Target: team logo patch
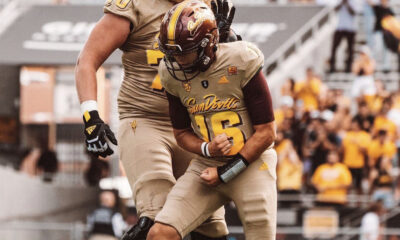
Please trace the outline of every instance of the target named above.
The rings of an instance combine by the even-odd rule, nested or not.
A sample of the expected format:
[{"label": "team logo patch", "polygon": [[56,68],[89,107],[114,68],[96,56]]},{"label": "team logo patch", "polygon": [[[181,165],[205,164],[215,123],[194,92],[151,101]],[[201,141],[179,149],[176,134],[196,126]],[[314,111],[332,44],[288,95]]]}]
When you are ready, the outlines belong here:
[{"label": "team logo patch", "polygon": [[195,36],[194,35],[199,28],[203,23],[203,22],[207,20],[211,20],[211,21],[215,18],[213,14],[211,14],[212,12],[205,10],[202,8],[201,8],[197,11],[196,11],[194,15],[195,21],[191,20],[188,22],[187,27],[188,31],[189,31],[191,36]]},{"label": "team logo patch", "polygon": [[222,76],[218,82],[218,84],[228,84],[229,82],[229,80],[225,77],[227,76]]},{"label": "team logo patch", "polygon": [[207,80],[203,80],[202,82],[201,80],[201,83],[203,87],[204,88],[208,88],[209,84]]},{"label": "team logo patch", "polygon": [[229,67],[228,68],[228,75],[237,75],[238,74],[237,67],[235,66],[231,66]]},{"label": "team logo patch", "polygon": [[262,171],[270,169],[269,168],[267,164],[267,163],[264,162],[260,167],[259,170]]},{"label": "team logo patch", "polygon": [[134,132],[135,132],[137,125],[136,119],[135,121],[134,119],[131,123],[131,126]]},{"label": "team logo patch", "polygon": [[91,126],[87,128],[86,129],[87,132],[90,136],[92,132],[96,129],[96,125],[92,125],[94,126]]},{"label": "team logo patch", "polygon": [[185,90],[185,91],[190,92],[191,90],[191,86],[190,82],[186,81],[187,82],[182,82],[182,85]]}]

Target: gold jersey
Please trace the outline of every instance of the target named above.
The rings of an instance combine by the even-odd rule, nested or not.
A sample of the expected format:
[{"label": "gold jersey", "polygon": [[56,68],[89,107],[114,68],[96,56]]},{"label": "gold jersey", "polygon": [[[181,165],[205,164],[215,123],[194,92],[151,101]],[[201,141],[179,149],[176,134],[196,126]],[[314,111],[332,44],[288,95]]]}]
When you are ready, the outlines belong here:
[{"label": "gold jersey", "polygon": [[241,41],[236,42],[219,44],[216,54],[216,59],[206,71],[201,73],[193,79],[188,82],[182,82],[175,79],[169,74],[164,61],[161,62],[159,72],[163,87],[171,94],[180,98],[182,104],[186,107],[192,122],[192,127],[197,135],[205,141],[209,142],[217,135],[225,133],[233,140],[233,147],[228,155],[234,155],[239,152],[244,145],[246,141],[253,133],[253,127],[245,103],[242,89],[262,67],[264,59],[262,52],[255,46],[249,42]]},{"label": "gold jersey", "polygon": [[174,4],[166,0],[109,0],[105,3],[104,10],[105,13],[110,13],[127,18],[133,27],[126,41],[121,48],[123,52],[122,58],[122,62],[124,70],[124,77],[118,98],[118,103],[120,119],[132,117],[142,117],[150,119],[162,120],[169,124],[168,103],[157,72],[159,63],[163,55],[158,49],[156,38],[159,32],[161,21],[164,15]]}]

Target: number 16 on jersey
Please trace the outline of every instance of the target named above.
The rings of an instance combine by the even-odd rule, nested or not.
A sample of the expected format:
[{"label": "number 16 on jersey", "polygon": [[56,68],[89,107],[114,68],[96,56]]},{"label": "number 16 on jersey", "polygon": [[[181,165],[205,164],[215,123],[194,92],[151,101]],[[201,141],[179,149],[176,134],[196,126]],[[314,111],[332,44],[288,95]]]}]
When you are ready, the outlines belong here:
[{"label": "number 16 on jersey", "polygon": [[235,155],[241,150],[245,143],[245,134],[237,127],[243,124],[239,114],[235,112],[231,111],[225,111],[212,114],[209,118],[209,122],[207,125],[206,117],[203,115],[195,115],[195,120],[202,136],[205,141],[210,142],[210,136],[216,136],[225,133],[233,140],[233,145],[228,155]]}]

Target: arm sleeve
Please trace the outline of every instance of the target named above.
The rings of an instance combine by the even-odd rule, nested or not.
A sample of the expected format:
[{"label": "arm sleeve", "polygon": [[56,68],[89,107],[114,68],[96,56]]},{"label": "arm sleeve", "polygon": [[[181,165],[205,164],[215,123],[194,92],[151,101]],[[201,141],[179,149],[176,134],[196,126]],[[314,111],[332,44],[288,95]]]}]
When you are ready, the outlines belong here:
[{"label": "arm sleeve", "polygon": [[132,31],[133,27],[138,25],[138,19],[136,14],[135,13],[133,0],[129,0],[120,2],[117,3],[117,1],[108,0],[105,4],[103,10],[104,13],[111,13],[128,19],[131,23],[131,29]]},{"label": "arm sleeve", "polygon": [[191,127],[191,121],[188,113],[186,108],[181,102],[179,98],[167,92],[166,93],[169,104],[169,112],[172,125],[174,129],[186,129]]},{"label": "arm sleeve", "polygon": [[274,114],[272,104],[272,100],[268,86],[265,77],[260,69],[250,81],[244,86],[243,91],[245,103],[251,119],[253,125],[268,123],[274,121]]}]

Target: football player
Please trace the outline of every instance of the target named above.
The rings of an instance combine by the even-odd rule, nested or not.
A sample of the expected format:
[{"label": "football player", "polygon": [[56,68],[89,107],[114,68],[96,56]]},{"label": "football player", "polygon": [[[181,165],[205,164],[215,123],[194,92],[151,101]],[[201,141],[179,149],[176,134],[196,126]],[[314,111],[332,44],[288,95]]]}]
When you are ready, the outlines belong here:
[{"label": "football player", "polygon": [[[132,240],[145,239],[148,231],[157,213],[161,210],[167,195],[179,176],[183,174],[192,156],[177,145],[174,138],[168,112],[168,103],[157,72],[159,62],[164,55],[157,49],[156,36],[159,32],[161,21],[165,13],[178,1],[158,0],[107,0],[104,7],[105,14],[96,25],[82,51],[77,62],[76,71],[76,81],[85,127],[86,143],[88,150],[97,156],[105,157],[113,153],[109,142],[117,145],[117,140],[107,124],[100,118],[97,107],[97,94],[96,71],[115,49],[119,48],[123,51],[122,62],[124,70],[124,77],[118,98],[118,106],[120,121],[118,136],[120,158],[122,162],[133,192],[139,217],[138,224],[131,229],[123,236],[122,240]],[[192,234],[192,239],[226,239],[227,229],[224,219],[224,211],[222,207]],[[234,13],[234,7],[229,10],[228,1],[217,0],[217,4],[212,3],[222,32],[229,31]]]},{"label": "football player", "polygon": [[276,183],[276,170],[277,157],[273,145],[276,134],[271,98],[266,81],[261,71],[264,58],[260,50],[251,43],[240,41],[230,43],[218,44],[219,35],[216,21],[211,10],[203,3],[196,0],[182,2],[174,7],[165,15],[160,28],[159,43],[160,50],[166,55],[160,63],[159,72],[162,84],[166,90],[169,103],[169,109],[175,137],[179,145],[186,150],[196,154],[185,174],[180,178],[172,189],[163,208],[157,216],[148,236],[148,240],[179,240],[210,216],[216,210],[230,201],[234,201],[244,228],[246,240],[254,240],[275,239],[277,202]]}]

